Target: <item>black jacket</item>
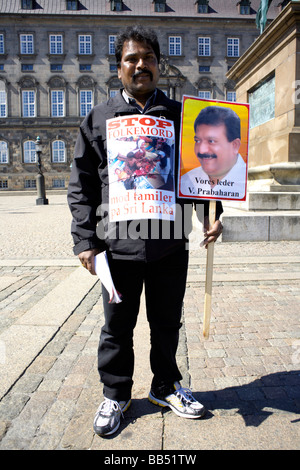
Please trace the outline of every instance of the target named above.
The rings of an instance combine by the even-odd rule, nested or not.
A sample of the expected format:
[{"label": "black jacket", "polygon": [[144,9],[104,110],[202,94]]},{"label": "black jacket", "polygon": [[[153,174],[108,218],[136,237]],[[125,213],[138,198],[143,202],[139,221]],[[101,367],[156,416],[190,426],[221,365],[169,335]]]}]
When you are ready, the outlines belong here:
[{"label": "black jacket", "polygon": [[[82,122],[77,139],[68,192],[68,202],[73,218],[71,231],[74,242],[74,253],[78,254],[88,249],[97,248],[101,251],[108,250],[113,258],[152,261],[175,251],[186,244],[188,236],[192,228],[191,218],[194,204],[189,200],[175,198],[179,209],[175,222],[156,220],[148,220],[149,227],[145,237],[145,229],[142,238],[131,239],[119,231],[124,229],[124,222],[108,222],[108,215],[103,209],[108,202],[108,170],[106,150],[106,120],[119,116],[126,115],[138,114],[137,109],[124,100],[120,91],[117,95],[106,102],[95,106]],[[163,117],[174,122],[176,138],[175,173],[175,181],[177,185],[178,150],[179,146],[181,111],[181,104],[166,97],[162,91],[158,90],[154,104],[147,109],[145,113],[158,117]],[[204,215],[208,215],[208,200],[196,205],[199,210],[204,209]],[[217,219],[222,212],[222,204],[217,202]],[[127,227],[130,222],[125,222]]]}]

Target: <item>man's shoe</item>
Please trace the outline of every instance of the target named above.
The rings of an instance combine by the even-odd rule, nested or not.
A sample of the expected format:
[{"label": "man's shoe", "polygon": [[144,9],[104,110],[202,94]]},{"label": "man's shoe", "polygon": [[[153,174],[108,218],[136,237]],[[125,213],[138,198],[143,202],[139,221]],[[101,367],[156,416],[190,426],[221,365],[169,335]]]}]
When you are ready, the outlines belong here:
[{"label": "man's shoe", "polygon": [[127,401],[121,401],[119,402],[105,398],[103,402],[100,405],[95,415],[93,427],[96,434],[100,436],[110,435],[117,431],[120,425],[121,417],[123,414],[129,407],[131,403],[131,400]]},{"label": "man's shoe", "polygon": [[159,393],[159,391],[151,389],[148,398],[151,402],[155,404],[163,407],[167,406],[171,408],[178,416],[186,418],[190,418],[195,419],[204,416],[206,411],[203,405],[196,400],[193,396],[191,392],[188,388],[182,388],[178,382],[174,382],[174,391],[169,394],[164,396],[163,394]]}]

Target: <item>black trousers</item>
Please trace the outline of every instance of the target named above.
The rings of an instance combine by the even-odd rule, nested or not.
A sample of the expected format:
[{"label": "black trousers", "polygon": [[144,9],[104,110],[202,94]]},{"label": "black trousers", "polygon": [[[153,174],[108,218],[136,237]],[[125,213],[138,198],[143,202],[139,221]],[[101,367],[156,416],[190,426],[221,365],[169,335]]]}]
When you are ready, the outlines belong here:
[{"label": "black trousers", "polygon": [[101,331],[98,353],[98,368],[101,381],[104,385],[103,393],[105,397],[118,401],[131,399],[132,380],[134,368],[133,331],[137,321],[142,290],[145,283],[145,293],[147,317],[150,327],[151,346],[150,351],[150,363],[153,376],[152,386],[161,382],[168,383],[181,380],[182,376],[177,366],[176,355],[181,324],[182,305],[185,291],[188,262],[188,251],[184,248],[157,261],[151,262],[128,261],[122,260],[109,260],[113,280],[116,288],[122,295],[122,302],[118,304],[108,304],[109,297],[106,289],[102,287],[105,323]]}]

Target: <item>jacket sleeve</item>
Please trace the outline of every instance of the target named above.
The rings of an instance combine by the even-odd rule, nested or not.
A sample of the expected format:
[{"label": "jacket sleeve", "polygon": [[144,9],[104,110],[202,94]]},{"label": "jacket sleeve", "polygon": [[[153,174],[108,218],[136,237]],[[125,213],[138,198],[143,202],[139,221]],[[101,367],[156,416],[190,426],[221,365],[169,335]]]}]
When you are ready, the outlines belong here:
[{"label": "jacket sleeve", "polygon": [[86,136],[82,127],[80,128],[75,147],[75,152],[71,172],[67,198],[72,217],[71,233],[73,238],[74,244],[73,250],[76,255],[82,252],[90,249],[97,248],[104,252],[106,248],[104,241],[99,239],[96,234],[96,229],[97,221],[96,214],[97,208],[101,203],[101,186],[98,171],[98,167],[99,161],[92,146]]}]

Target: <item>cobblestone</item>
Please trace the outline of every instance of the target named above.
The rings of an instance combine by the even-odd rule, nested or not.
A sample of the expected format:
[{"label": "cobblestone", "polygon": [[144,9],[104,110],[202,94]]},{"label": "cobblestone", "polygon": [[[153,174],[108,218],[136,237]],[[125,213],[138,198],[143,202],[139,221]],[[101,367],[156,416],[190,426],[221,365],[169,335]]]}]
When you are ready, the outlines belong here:
[{"label": "cobblestone", "polygon": [[[137,358],[133,403],[125,416],[118,433],[111,438],[101,439],[92,432],[92,420],[102,396],[97,369],[97,355],[98,339],[103,321],[103,312],[100,286],[98,281],[53,335],[0,400],[0,449],[53,450],[67,449],[76,450],[87,449],[108,451],[138,449],[144,450],[207,449],[299,449],[300,377],[299,273],[300,269],[300,242],[216,243],[215,253],[212,312],[209,340],[205,340],[202,333],[205,260],[206,252],[199,250],[193,234],[192,241],[189,276],[183,310],[183,323],[178,351],[178,360],[184,377],[183,384],[192,388],[195,396],[204,403],[208,410],[205,420],[182,420],[166,410],[160,411],[146,399],[151,379],[147,355],[149,342],[147,325],[142,308],[136,348]],[[72,250],[69,229],[70,218],[64,195],[49,195],[48,207],[35,207],[35,198],[31,196],[0,196],[0,225],[2,245],[0,249],[0,336],[16,325],[30,309],[77,269]],[[0,337],[0,367],[5,367],[5,351]],[[174,431],[180,427],[180,433]]]}]

